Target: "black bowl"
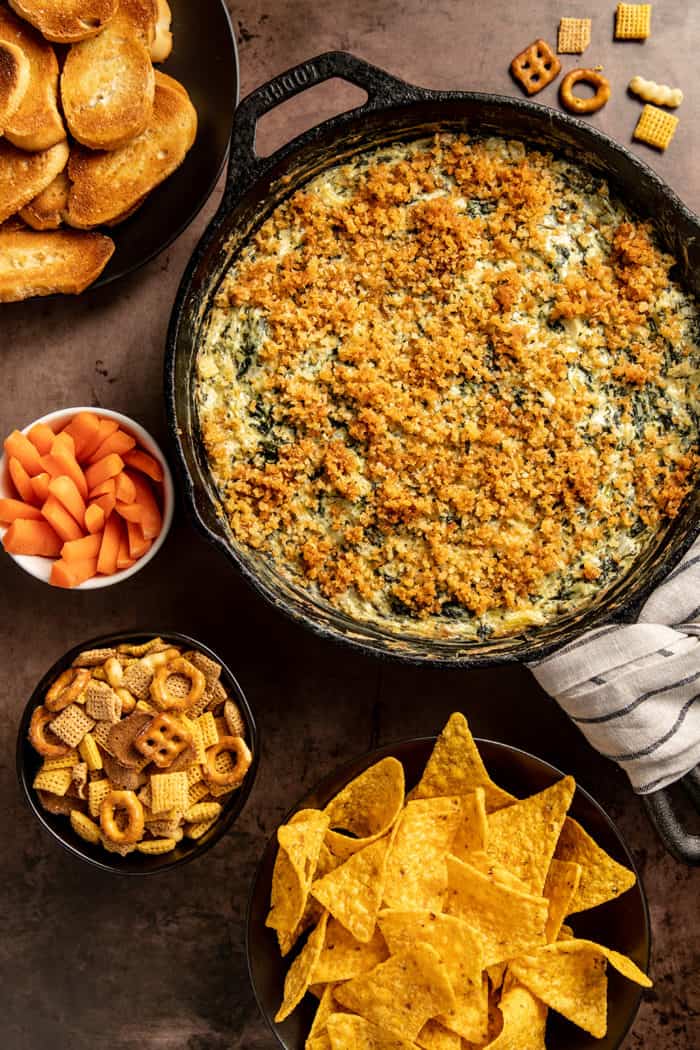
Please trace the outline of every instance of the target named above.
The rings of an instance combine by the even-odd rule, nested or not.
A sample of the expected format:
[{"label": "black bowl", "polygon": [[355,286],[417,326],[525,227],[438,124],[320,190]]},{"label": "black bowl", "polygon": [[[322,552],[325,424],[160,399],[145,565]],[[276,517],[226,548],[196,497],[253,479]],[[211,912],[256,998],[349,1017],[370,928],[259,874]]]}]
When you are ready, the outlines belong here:
[{"label": "black bowl", "polygon": [[[309,993],[294,1013],[279,1025],[273,1019],[282,999],[284,978],[294,955],[280,958],[275,932],[265,926],[277,845],[276,834],[270,838],[258,868],[249,899],[247,922],[247,955],[250,978],[260,1010],[280,1045],[287,1050],[302,1050],[318,1003]],[[637,872],[637,884],[620,897],[589,911],[566,918],[577,936],[596,941],[626,954],[646,973],[650,955],[650,931],[647,901]],[[550,1010],[546,1036],[547,1050],[617,1050],[635,1018],[642,990],[609,967],[608,1033],[599,1041]],[[348,782],[373,763],[389,755],[400,759],[405,769],[407,789],[417,783],[435,742],[434,738],[420,738],[392,744],[351,761],[329,775],[293,807],[284,822],[299,808],[323,808]],[[494,782],[521,798],[544,789],[565,775],[553,766],[528,753],[495,741],[478,740],[479,750]],[[636,872],[635,865],[618,830],[597,802],[583,789],[577,786],[570,812],[613,858]]]},{"label": "black bowl", "polygon": [[140,267],[166,248],[193,220],[211,195],[223,167],[228,151],[233,115],[239,96],[239,71],[237,49],[229,15],[224,0],[170,0],[174,44],[170,58],[154,67],[175,78],[185,86],[197,111],[198,127],[195,142],[178,170],[153,191],[146,201],[129,219],[106,231],[115,243],[115,253],[93,287],[103,285]]},{"label": "black bowl", "polygon": [[253,756],[252,764],[240,789],[224,798],[221,816],[198,841],[183,838],[172,851],[166,854],[150,856],[135,851],[123,857],[106,851],[101,845],[93,845],[85,841],[74,832],[67,816],[52,814],[43,809],[31,784],[43,761],[28,741],[28,731],[32,713],[42,702],[48,688],[61,672],[70,666],[77,655],[86,649],[115,646],[121,643],[139,644],[155,637],[158,632],[132,631],[90,639],[73,648],[53,664],[35,688],[25,708],[18,730],[16,761],[18,778],[28,804],[41,825],[65,850],[95,867],[118,875],[150,875],[160,873],[199,857],[214,845],[233,824],[241,812],[251,792],[258,768],[260,748],[258,732],[250,706],[234,675],[215,653],[199,641],[183,634],[163,631],[159,634],[165,641],[191,649],[195,648],[222,665],[221,679],[240,710],[246,725],[246,739]]}]

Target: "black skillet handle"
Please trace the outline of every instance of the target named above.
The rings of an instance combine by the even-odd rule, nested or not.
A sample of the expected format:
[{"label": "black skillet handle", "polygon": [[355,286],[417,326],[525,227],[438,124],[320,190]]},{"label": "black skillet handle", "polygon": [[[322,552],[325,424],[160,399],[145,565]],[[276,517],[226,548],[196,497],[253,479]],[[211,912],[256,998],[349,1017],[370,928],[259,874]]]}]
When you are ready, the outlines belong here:
[{"label": "black skillet handle", "polygon": [[431,93],[426,89],[417,88],[346,52],[335,51],[322,54],[291,68],[275,77],[249,94],[239,105],[233,123],[227,184],[224,197],[224,207],[230,194],[238,195],[259,176],[266,165],[266,159],[258,157],[255,149],[256,127],[261,117],[285,101],[316,85],[337,77],[345,80],[366,91],[368,96],[366,103],[351,111],[356,115],[399,102],[427,97]]},{"label": "black skillet handle", "polygon": [[[678,861],[693,866],[700,866],[700,836],[689,833],[682,825],[674,808],[670,793],[665,788],[642,797],[648,816],[669,853]],[[680,780],[696,809],[700,812],[700,767],[696,767]]]}]

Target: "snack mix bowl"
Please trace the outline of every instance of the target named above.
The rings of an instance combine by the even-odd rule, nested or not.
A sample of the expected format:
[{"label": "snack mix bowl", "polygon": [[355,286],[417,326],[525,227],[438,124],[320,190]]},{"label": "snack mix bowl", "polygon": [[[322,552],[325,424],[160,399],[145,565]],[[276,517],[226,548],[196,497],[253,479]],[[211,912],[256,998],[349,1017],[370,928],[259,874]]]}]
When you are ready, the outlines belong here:
[{"label": "snack mix bowl", "polygon": [[[45,424],[57,432],[79,413],[84,412],[96,414],[101,418],[115,421],[119,427],[137,440],[137,447],[155,459],[162,469],[162,524],[159,533],[146,553],[139,557],[130,567],[105,575],[95,575],[71,589],[81,591],[103,588],[119,583],[136,574],[154,558],[163,545],[172,523],[175,503],[173,478],[163,451],[151,435],[138,422],[123,414],[112,410],[87,406],[79,406],[51,412],[33,421],[21,430],[24,435],[39,424]],[[53,562],[53,558],[5,552],[28,574],[45,583],[50,583],[50,576]],[[13,496],[6,454],[0,458],[0,498]],[[0,523],[0,541],[9,527]]]},{"label": "snack mix bowl", "polygon": [[[257,727],[251,708],[236,678],[221,658],[201,642],[182,633],[130,631],[87,640],[74,647],[55,662],[38,683],[27,703],[19,724],[16,754],[16,764],[19,783],[30,808],[42,828],[70,854],[103,871],[120,875],[137,876],[158,874],[200,857],[216,844],[233,825],[243,809],[252,789],[257,773],[260,746]],[[112,648],[124,643],[139,645],[157,637],[169,644],[186,650],[195,649],[205,657],[221,665],[221,681],[228,695],[235,703],[245,724],[245,740],[252,754],[252,761],[241,786],[229,794],[221,797],[222,810],[217,820],[197,840],[183,837],[170,852],[150,855],[135,851],[123,856],[105,850],[102,845],[87,842],[75,832],[67,815],[45,810],[32,783],[42,764],[42,757],[33,748],[27,736],[33,711],[43,703],[47,691],[63,671],[71,667],[73,661],[80,653],[90,649]]]}]

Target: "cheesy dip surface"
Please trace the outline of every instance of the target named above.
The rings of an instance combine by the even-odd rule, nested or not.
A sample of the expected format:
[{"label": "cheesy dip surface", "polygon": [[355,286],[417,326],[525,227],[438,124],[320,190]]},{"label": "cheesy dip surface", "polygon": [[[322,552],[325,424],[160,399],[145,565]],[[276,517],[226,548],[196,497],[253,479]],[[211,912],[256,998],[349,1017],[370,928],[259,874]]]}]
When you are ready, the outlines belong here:
[{"label": "cheesy dip surface", "polygon": [[513,141],[442,135],[363,154],[324,172],[275,209],[230,268],[208,317],[198,351],[196,393],[201,436],[235,541],[272,561],[281,573],[356,619],[423,636],[469,639],[516,632],[577,608],[614,581],[678,511],[697,470],[699,349],[696,307],[668,274],[674,260],[659,248],[649,225],[634,220],[601,179],[584,169]]}]

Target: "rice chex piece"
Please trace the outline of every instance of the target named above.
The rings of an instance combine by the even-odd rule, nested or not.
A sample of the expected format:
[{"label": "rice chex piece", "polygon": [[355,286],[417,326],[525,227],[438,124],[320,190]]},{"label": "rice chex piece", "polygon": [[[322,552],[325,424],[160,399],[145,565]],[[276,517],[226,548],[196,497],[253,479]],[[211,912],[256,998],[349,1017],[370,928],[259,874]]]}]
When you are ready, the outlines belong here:
[{"label": "rice chex piece", "polygon": [[34,789],[46,791],[61,797],[65,795],[72,782],[72,769],[61,769],[50,771],[40,770],[35,777],[32,785]]},{"label": "rice chex piece", "polygon": [[616,11],[615,34],[615,39],[634,40],[646,39],[650,36],[652,4],[640,4],[618,3]]},{"label": "rice chex piece", "polygon": [[99,817],[102,802],[112,789],[112,785],[107,778],[102,778],[104,779],[91,781],[88,786],[88,808],[91,816],[95,817]]},{"label": "rice chex piece", "polygon": [[211,793],[208,786],[205,782],[200,780],[199,782],[190,785],[188,792],[188,800],[189,806],[194,806]]},{"label": "rice chex piece", "polygon": [[633,134],[634,138],[660,150],[665,150],[671,142],[679,122],[679,118],[654,106],[647,104],[643,109]]},{"label": "rice chex piece", "polygon": [[45,758],[41,767],[42,771],[50,771],[68,768],[71,768],[80,761],[78,751],[71,749],[66,755],[49,758]]},{"label": "rice chex piece", "polygon": [[200,729],[202,737],[203,745],[205,749],[212,746],[218,742],[219,738],[217,730],[217,723],[211,711],[207,711],[197,719],[197,724]]},{"label": "rice chex piece", "polygon": [[167,810],[176,809],[183,811],[188,807],[188,783],[186,771],[171,773],[155,774],[150,778],[151,794],[151,808],[155,814],[159,814]]},{"label": "rice chex piece", "polygon": [[559,53],[582,54],[590,44],[591,36],[591,18],[578,18],[564,17],[560,19],[558,34],[558,44],[557,49]]},{"label": "rice chex piece", "polygon": [[76,704],[69,704],[50,724],[51,731],[70,747],[76,748],[81,742],[86,733],[93,729],[96,721],[89,717],[83,709]]}]

